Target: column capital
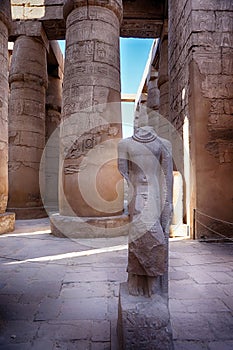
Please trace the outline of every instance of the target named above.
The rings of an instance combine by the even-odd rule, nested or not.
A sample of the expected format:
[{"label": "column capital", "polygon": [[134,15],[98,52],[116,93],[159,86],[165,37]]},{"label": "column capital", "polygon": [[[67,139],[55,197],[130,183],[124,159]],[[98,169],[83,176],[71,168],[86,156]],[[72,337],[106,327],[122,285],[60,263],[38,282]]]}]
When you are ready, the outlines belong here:
[{"label": "column capital", "polygon": [[39,39],[44,45],[48,53],[49,49],[49,41],[43,27],[42,23],[38,21],[27,21],[21,20],[23,21],[13,21],[9,37],[10,41],[15,41],[18,37],[22,35]]},{"label": "column capital", "polygon": [[[30,62],[35,62],[39,54],[40,58],[40,63],[46,65],[46,49],[44,46],[43,42],[36,37],[33,37],[25,35],[19,35],[16,40],[14,46],[13,52],[12,61],[9,73],[9,83],[10,85],[15,82],[21,82],[34,83],[47,89],[48,85],[48,81],[47,70],[41,70],[40,67],[30,64],[29,65],[25,64],[26,59]],[[14,55],[14,52],[17,52],[17,55]]]},{"label": "column capital", "polygon": [[1,0],[0,3],[0,21],[4,23],[8,28],[9,30],[11,26],[11,9],[10,0]]},{"label": "column capital", "polygon": [[107,8],[115,13],[120,22],[121,23],[123,16],[123,9],[122,0],[64,0],[63,14],[65,19],[67,18],[67,17],[75,8],[82,7],[97,6]]}]

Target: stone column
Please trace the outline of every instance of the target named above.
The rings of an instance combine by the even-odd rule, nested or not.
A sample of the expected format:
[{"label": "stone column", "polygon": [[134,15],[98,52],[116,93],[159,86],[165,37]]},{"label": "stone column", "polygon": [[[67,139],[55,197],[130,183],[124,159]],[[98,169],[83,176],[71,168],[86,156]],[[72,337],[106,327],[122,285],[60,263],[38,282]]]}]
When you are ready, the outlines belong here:
[{"label": "stone column", "polygon": [[120,85],[119,42],[119,34],[122,15],[122,0],[104,1],[95,0],[89,1],[67,0],[64,6],[64,13],[66,20],[66,48],[63,93],[63,111],[62,115],[63,121],[61,128],[61,162],[59,210],[61,215],[77,217],[109,217],[121,215],[123,208],[123,180],[117,169],[117,143],[121,136]]},{"label": "stone column", "polygon": [[8,232],[13,231],[14,227],[14,214],[10,213],[5,213],[6,208],[8,199],[8,96],[9,92],[8,79],[8,31],[10,27],[11,14],[10,9],[10,1],[4,0],[0,2],[0,233],[4,233]]},{"label": "stone column", "polygon": [[158,78],[158,88],[160,92],[160,97],[159,112],[161,116],[159,126],[159,136],[170,139],[169,126],[167,120],[169,120],[169,91],[168,68],[168,41],[167,24],[165,21],[163,29],[163,34],[161,38],[160,51],[159,67]]},{"label": "stone column", "polygon": [[46,48],[44,42],[38,37],[32,37],[25,35],[19,35],[15,42],[13,52],[9,78],[11,91],[10,96],[9,111],[9,198],[8,209],[16,212],[17,218],[22,219],[27,219],[38,218],[46,216],[42,203],[40,192],[39,179],[39,170],[41,158],[45,143],[45,102],[47,82]]},{"label": "stone column", "polygon": [[160,102],[160,92],[158,88],[158,73],[157,71],[153,71],[150,75],[150,79],[148,83],[148,90],[147,103],[147,107],[149,110],[150,113],[150,110],[158,111],[159,110]]},{"label": "stone column", "polygon": [[51,72],[48,77],[48,87],[46,97],[46,118],[45,122],[46,134],[46,150],[44,155],[46,158],[45,169],[45,183],[44,204],[46,208],[47,212],[58,211],[58,180],[59,158],[59,142],[60,128],[61,114],[62,92],[62,77],[55,75]]},{"label": "stone column", "polygon": [[171,224],[170,229],[170,235],[171,237],[182,236],[184,237],[188,235],[187,229],[187,225],[183,223],[183,181],[181,173],[178,171],[173,171],[173,215]]}]

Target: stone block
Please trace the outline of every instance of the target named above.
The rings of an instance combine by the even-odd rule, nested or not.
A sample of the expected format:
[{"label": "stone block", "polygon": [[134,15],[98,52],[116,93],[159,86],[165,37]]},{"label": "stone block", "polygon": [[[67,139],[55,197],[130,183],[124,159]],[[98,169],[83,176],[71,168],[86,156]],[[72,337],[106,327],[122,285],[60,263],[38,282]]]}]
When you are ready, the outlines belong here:
[{"label": "stone block", "polygon": [[173,348],[172,336],[170,324],[170,318],[166,299],[165,299],[159,295],[154,295],[149,298],[142,296],[135,296],[129,295],[127,283],[122,283],[120,286],[118,323],[118,337],[120,345],[120,349],[149,350],[172,350]]},{"label": "stone block", "polygon": [[228,12],[220,11],[216,11],[216,21],[215,19],[216,27],[216,31],[225,32],[227,32],[232,33],[233,29],[233,15],[232,13],[227,11]]},{"label": "stone block", "polygon": [[116,237],[126,235],[128,234],[128,227],[129,219],[127,215],[116,216],[103,218],[74,217],[68,216],[63,216],[56,213],[50,216],[51,229],[51,233],[55,236],[65,238],[86,238],[109,237]]},{"label": "stone block", "polygon": [[215,31],[215,15],[213,11],[192,11],[192,30],[195,31],[208,31],[212,32]]},{"label": "stone block", "polygon": [[221,74],[222,67],[221,62],[221,53],[220,48],[212,49],[214,48],[199,48],[194,50],[193,57],[197,63],[201,74]]},{"label": "stone block", "polygon": [[0,234],[6,233],[14,231],[15,225],[15,214],[13,213],[2,213],[4,214],[0,214]]},{"label": "stone block", "polygon": [[233,86],[232,77],[230,76],[224,75],[218,76],[220,75],[209,75],[207,76],[206,76],[202,83],[202,90],[204,97],[213,98],[233,98]]},{"label": "stone block", "polygon": [[226,114],[233,114],[233,100],[231,99],[232,100],[228,99],[230,100],[225,99],[224,102],[224,110]]},{"label": "stone block", "polygon": [[233,48],[222,48],[222,73],[228,75],[232,75],[233,73]]},{"label": "stone block", "polygon": [[218,0],[211,1],[201,0],[192,0],[192,9],[195,10],[210,10],[214,11],[219,10],[226,10],[230,11],[233,10],[233,4],[231,0],[218,1]]}]

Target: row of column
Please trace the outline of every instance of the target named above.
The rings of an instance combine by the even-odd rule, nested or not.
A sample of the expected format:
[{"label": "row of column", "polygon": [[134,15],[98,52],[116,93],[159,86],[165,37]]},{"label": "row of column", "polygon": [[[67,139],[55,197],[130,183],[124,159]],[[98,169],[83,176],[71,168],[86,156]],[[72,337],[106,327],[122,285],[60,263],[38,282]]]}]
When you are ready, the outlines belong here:
[{"label": "row of column", "polygon": [[11,232],[14,228],[14,214],[5,213],[7,205],[8,197],[8,96],[9,92],[8,81],[8,38],[11,21],[10,2],[6,0],[1,0],[0,5],[0,233]]},{"label": "row of column", "polygon": [[[56,210],[57,199],[52,203],[53,197],[57,197],[57,187],[59,187],[59,210],[61,215],[91,217],[102,217],[120,215],[123,209],[123,181],[117,169],[117,141],[122,137],[121,124],[120,90],[119,32],[122,15],[122,2],[118,0],[112,1],[104,6],[101,1],[84,2],[69,0],[64,2],[64,15],[67,23],[66,40],[66,51],[63,93],[63,114],[60,137],[61,142],[60,165],[60,186],[58,186],[57,174],[50,169],[45,177],[44,196],[48,198]],[[48,81],[47,64],[47,46],[43,35],[30,36],[30,25],[28,33],[19,33],[15,40],[9,75],[10,92],[9,101],[9,192],[7,185],[7,160],[8,148],[1,145],[7,145],[7,102],[8,98],[7,55],[8,27],[2,20],[1,41],[5,40],[5,47],[1,46],[1,50],[5,55],[4,60],[5,65],[2,69],[5,78],[1,80],[3,94],[3,104],[1,116],[5,114],[5,120],[0,151],[5,152],[5,167],[1,166],[1,175],[4,179],[1,183],[1,200],[0,209],[4,212],[8,200],[8,211],[14,211],[19,219],[39,218],[47,215],[42,201],[39,175],[42,156],[45,148],[45,143],[59,124],[60,112],[48,102],[46,107],[46,94],[51,97],[51,89],[48,89],[48,82],[52,85],[54,81],[51,77]],[[55,148],[60,148],[57,143]]]},{"label": "row of column", "polygon": [[[42,201],[39,175],[41,158],[45,148],[45,144],[60,122],[61,96],[62,81],[54,72],[50,73],[47,66],[48,42],[43,32],[41,23],[37,22],[38,32],[35,37],[31,36],[30,26],[15,38],[14,47],[9,70],[8,43],[9,31],[11,22],[10,1],[5,0],[0,2],[0,124],[0,234],[14,230],[15,213],[17,219],[25,219],[45,217],[47,214]],[[50,196],[50,201],[57,202],[57,187]],[[53,184],[56,183],[56,174],[53,174]]]}]

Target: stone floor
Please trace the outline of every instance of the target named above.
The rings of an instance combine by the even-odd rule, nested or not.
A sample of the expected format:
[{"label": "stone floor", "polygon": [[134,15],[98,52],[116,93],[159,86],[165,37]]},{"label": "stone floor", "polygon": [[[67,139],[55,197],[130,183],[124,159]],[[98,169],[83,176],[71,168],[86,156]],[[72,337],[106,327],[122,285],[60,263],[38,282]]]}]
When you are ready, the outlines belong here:
[{"label": "stone floor", "polygon": [[[30,221],[18,221],[14,233],[0,236],[0,349],[5,350],[54,350],[58,349],[63,350],[117,350],[116,325],[119,282],[126,280],[127,246],[125,237],[111,239],[75,240],[57,238],[50,235],[48,221],[43,219]],[[175,350],[233,350],[233,244],[202,243],[188,240],[178,241],[172,240],[170,244],[170,308]]]}]

